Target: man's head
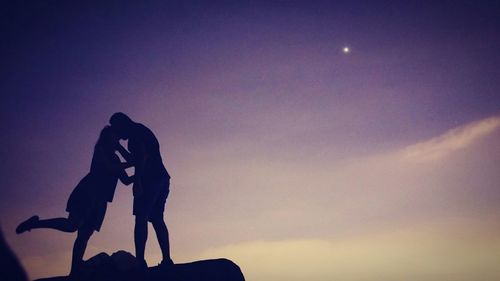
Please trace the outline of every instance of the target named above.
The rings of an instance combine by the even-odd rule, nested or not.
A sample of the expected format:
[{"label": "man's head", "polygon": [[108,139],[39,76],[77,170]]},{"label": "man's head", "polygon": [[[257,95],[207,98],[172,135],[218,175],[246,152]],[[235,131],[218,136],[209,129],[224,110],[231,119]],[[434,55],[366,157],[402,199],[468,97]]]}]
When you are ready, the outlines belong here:
[{"label": "man's head", "polygon": [[134,123],[127,115],[121,112],[117,112],[112,115],[109,121],[111,126],[111,127],[120,139],[128,139],[130,135],[132,127]]}]

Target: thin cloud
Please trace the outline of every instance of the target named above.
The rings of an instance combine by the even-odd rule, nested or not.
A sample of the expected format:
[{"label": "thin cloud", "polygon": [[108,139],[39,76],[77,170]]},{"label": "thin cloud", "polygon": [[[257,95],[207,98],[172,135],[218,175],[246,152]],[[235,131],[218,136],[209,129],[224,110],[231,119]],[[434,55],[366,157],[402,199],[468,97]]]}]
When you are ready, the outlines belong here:
[{"label": "thin cloud", "polygon": [[452,129],[437,137],[409,146],[402,151],[402,155],[406,159],[417,162],[425,162],[440,159],[453,152],[464,148],[480,138],[489,134],[496,130],[500,125],[500,117],[495,116]]}]

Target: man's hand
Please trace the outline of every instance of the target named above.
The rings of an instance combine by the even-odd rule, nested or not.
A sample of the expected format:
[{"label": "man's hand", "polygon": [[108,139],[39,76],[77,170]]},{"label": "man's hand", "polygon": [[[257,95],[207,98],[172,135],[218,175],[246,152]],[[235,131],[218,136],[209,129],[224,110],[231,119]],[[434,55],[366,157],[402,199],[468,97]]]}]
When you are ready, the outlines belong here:
[{"label": "man's hand", "polygon": [[138,182],[137,180],[135,183],[134,181],[133,188],[133,195],[134,197],[138,197],[142,195],[144,191],[142,185],[142,183]]}]

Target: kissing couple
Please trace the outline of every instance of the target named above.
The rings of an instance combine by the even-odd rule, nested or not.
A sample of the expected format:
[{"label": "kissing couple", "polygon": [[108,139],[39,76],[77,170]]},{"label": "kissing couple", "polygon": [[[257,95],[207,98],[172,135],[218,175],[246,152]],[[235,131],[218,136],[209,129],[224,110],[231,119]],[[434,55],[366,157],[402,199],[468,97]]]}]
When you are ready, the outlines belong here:
[{"label": "kissing couple", "polygon": [[[108,202],[112,202],[118,180],[127,185],[133,184],[133,214],[135,218],[134,237],[136,258],[142,269],[147,269],[147,264],[144,257],[147,238],[148,221],[152,223],[162,252],[163,259],[160,266],[172,266],[173,262],[170,256],[169,236],[167,227],[164,220],[165,203],[169,193],[170,176],[165,167],[160,153],[159,142],[151,130],[142,124],[132,121],[126,114],[119,112],[112,115],[107,126],[103,128],[95,145],[89,173],[83,177],[73,190],[67,202],[67,217],[42,219],[38,216],[33,216],[20,224],[16,229],[16,233],[20,234],[33,229],[53,229],[65,232],[78,232],[73,247],[70,275],[75,275],[82,270],[83,258],[88,242],[94,231],[99,231],[104,219]],[[133,166],[135,171],[134,175],[129,177],[125,169]],[[119,143],[119,139],[128,140],[127,150]],[[116,152],[120,154],[127,162],[122,162]]]}]

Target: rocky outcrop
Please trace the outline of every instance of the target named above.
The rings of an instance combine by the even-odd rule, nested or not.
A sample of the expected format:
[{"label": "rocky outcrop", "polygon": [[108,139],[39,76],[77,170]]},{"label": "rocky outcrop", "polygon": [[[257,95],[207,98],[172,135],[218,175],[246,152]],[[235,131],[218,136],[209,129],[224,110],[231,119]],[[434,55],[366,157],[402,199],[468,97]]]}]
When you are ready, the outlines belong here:
[{"label": "rocky outcrop", "polygon": [[66,276],[38,279],[38,281],[61,281],[65,280],[98,281],[192,281],[245,281],[244,277],[239,267],[233,262],[227,259],[220,259],[204,260],[180,264],[164,267],[159,266],[142,269],[138,266],[134,256],[127,252],[123,251],[119,251],[110,256],[105,253],[101,253],[86,261],[81,273],[71,278]]}]

